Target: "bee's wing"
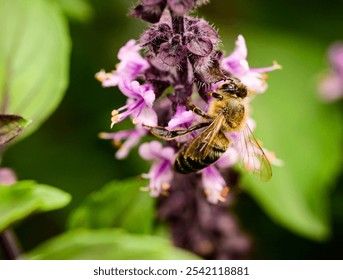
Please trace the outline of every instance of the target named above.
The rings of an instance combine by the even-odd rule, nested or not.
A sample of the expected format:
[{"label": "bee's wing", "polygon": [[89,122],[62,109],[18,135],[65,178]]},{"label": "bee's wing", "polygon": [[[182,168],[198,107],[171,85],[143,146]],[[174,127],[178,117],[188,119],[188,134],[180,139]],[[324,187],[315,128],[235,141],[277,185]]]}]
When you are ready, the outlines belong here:
[{"label": "bee's wing", "polygon": [[242,155],[244,167],[247,170],[255,174],[259,175],[262,181],[268,181],[272,176],[272,170],[268,159],[265,153],[260,145],[254,136],[251,130],[247,124],[246,125],[242,132],[243,139],[240,139],[239,145],[240,152]]},{"label": "bee's wing", "polygon": [[220,132],[221,128],[225,119],[223,115],[219,114],[214,120],[207,128],[206,130],[205,130],[194,139],[187,149],[186,153],[185,154],[186,157],[197,158],[202,158],[206,157],[211,150],[211,148],[213,144],[214,139],[220,134],[226,139],[225,135]]}]

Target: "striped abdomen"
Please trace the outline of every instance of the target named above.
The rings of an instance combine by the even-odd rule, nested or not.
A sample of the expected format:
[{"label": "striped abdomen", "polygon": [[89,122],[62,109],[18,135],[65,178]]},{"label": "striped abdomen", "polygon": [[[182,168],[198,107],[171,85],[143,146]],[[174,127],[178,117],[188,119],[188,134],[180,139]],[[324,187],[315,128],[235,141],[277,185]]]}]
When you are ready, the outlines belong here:
[{"label": "striped abdomen", "polygon": [[[223,133],[219,132],[216,137],[216,139],[209,144],[203,141],[203,137],[199,136],[190,145],[183,148],[178,155],[175,161],[174,166],[175,170],[181,173],[190,173],[198,171],[210,165],[219,159],[228,148],[230,143]],[[202,147],[206,144],[206,148]]]},{"label": "striped abdomen", "polygon": [[181,173],[185,174],[195,172],[207,167],[219,159],[226,150],[213,146],[207,156],[203,158],[194,158],[190,156],[186,156],[186,153],[187,149],[182,150],[179,154],[175,161],[174,166],[175,170]]}]

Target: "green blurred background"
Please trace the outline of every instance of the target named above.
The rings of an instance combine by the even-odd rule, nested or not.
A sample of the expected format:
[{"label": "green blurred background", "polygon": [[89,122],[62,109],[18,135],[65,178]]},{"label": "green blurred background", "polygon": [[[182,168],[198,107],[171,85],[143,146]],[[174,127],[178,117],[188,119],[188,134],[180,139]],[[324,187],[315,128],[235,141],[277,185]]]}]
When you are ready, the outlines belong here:
[{"label": "green blurred background", "polygon": [[[25,250],[30,250],[43,241],[63,231],[70,211],[81,203],[89,193],[97,190],[110,180],[127,178],[148,171],[149,165],[137,157],[137,151],[133,150],[127,159],[119,161],[113,157],[115,150],[108,141],[98,139],[97,134],[102,131],[109,131],[110,119],[110,112],[125,102],[125,98],[114,88],[103,89],[99,82],[94,79],[94,74],[101,69],[112,70],[117,62],[116,55],[120,47],[132,38],[138,38],[147,25],[126,15],[135,2],[120,0],[104,0],[90,1],[76,9],[68,7],[73,0],[68,1],[59,1],[67,11],[72,45],[70,76],[70,83],[66,94],[61,104],[51,117],[33,134],[9,149],[4,156],[3,166],[12,167],[16,172],[19,179],[31,179],[58,187],[72,194],[73,199],[70,205],[64,209],[31,217],[15,227]],[[307,112],[307,96],[296,96],[288,103],[278,101],[278,95],[296,92],[305,85],[312,95],[311,100],[317,100],[316,89],[317,75],[328,67],[325,53],[328,46],[335,40],[343,40],[343,18],[341,14],[343,7],[343,1],[339,0],[330,1],[320,0],[310,1],[278,1],[256,0],[225,1],[213,0],[207,5],[200,8],[196,14],[207,19],[218,28],[226,54],[233,50],[235,38],[242,33],[247,41],[250,66],[255,67],[269,66],[273,60],[277,60],[285,68],[281,71],[270,73],[268,93],[253,104],[254,112],[259,110],[259,104],[271,102],[272,106],[280,106],[276,110],[284,113],[283,118],[292,120],[292,115],[287,114],[289,107],[296,107]],[[255,246],[252,257],[256,259],[343,259],[342,241],[343,235],[343,177],[341,172],[341,176],[334,175],[327,182],[326,190],[332,203],[330,203],[332,232],[331,236],[318,242],[296,235],[271,220],[251,196],[244,192],[240,193],[233,209],[240,221],[242,227],[253,238]],[[298,125],[303,119],[295,119],[289,126],[282,124],[282,118],[279,124],[280,131],[287,127],[283,136],[284,150],[275,149],[271,140],[266,140],[266,147],[276,151],[280,159],[292,149],[299,150],[306,149],[306,144],[299,139]],[[312,122],[313,129],[319,131],[330,121],[330,111],[339,111],[342,107],[342,103],[325,106],[325,119]],[[271,118],[266,107],[262,114],[256,119]],[[330,150],[325,145],[318,153],[329,156]],[[116,131],[130,126],[129,122],[115,126]],[[278,133],[273,131],[264,131],[262,127],[259,135],[262,140],[264,133]],[[339,174],[342,161],[332,174]],[[322,196],[322,193],[314,193],[313,196]],[[307,165],[301,166],[306,171]],[[336,114],[333,121],[338,119]]]}]

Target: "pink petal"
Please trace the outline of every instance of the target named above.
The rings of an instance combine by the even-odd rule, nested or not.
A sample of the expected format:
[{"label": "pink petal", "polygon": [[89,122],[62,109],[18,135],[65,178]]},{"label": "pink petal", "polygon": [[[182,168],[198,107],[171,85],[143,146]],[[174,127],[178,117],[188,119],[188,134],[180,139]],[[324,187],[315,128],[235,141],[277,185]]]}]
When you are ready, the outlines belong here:
[{"label": "pink petal", "polygon": [[153,104],[153,103],[155,100],[155,94],[153,90],[148,90],[141,94],[141,95],[143,98],[146,105],[150,108],[152,108]]},{"label": "pink petal", "polygon": [[246,43],[244,37],[241,35],[239,35],[238,38],[235,43],[236,46],[233,52],[228,58],[231,61],[235,61],[246,60],[248,51],[247,50]]},{"label": "pink petal", "polygon": [[141,144],[139,148],[139,154],[143,159],[148,160],[152,160],[156,159],[158,154],[162,149],[163,148],[161,143],[157,141],[152,141],[150,142]]},{"label": "pink petal", "polygon": [[144,124],[150,126],[156,126],[158,121],[157,115],[155,111],[152,109],[148,107],[144,106],[140,113],[133,121],[136,123]]},{"label": "pink petal", "polygon": [[215,204],[219,202],[219,201],[223,201],[226,199],[222,196],[222,192],[226,184],[225,181],[217,169],[212,165],[203,170],[201,173],[202,173],[202,182],[207,196],[207,200],[211,203]]},{"label": "pink petal", "polygon": [[343,79],[337,75],[333,73],[330,73],[324,77],[319,85],[319,89],[321,96],[325,101],[330,102],[335,101],[343,97]]},{"label": "pink petal", "polygon": [[195,118],[195,116],[193,112],[191,111],[185,111],[185,107],[183,106],[178,106],[177,110],[175,114],[172,118],[168,123],[168,125],[166,128],[169,130],[171,130],[182,125],[191,123]]},{"label": "pink petal", "polygon": [[137,134],[139,133],[136,133],[127,138],[127,139],[120,147],[116,153],[116,158],[118,159],[122,159],[126,157],[132,148],[136,146],[139,142],[141,138],[141,135]]},{"label": "pink petal", "polygon": [[132,55],[130,54],[138,53],[140,49],[140,46],[138,45],[136,45],[136,41],[132,39],[131,39],[119,50],[118,55],[118,59],[121,60],[128,59],[128,56]]}]

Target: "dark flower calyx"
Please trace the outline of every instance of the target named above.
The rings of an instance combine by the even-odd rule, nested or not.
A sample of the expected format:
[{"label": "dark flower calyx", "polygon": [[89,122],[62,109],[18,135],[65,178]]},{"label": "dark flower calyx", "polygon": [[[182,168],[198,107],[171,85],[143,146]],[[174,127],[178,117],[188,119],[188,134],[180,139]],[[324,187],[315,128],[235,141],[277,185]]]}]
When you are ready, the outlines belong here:
[{"label": "dark flower calyx", "polygon": [[136,17],[148,22],[153,23],[158,23],[164,10],[166,5],[165,0],[161,1],[162,0],[141,0],[141,4],[136,6],[133,10],[129,15],[133,17]]},{"label": "dark flower calyx", "polygon": [[209,24],[204,20],[191,17],[186,17],[185,20],[186,30],[186,34],[190,35],[191,33],[193,37],[202,38],[204,37],[209,39],[214,46],[215,46],[220,42],[219,37],[217,31]]},{"label": "dark flower calyx", "polygon": [[191,10],[192,10],[196,3],[196,1],[194,0],[167,0],[168,5],[170,10],[177,15],[181,15],[180,16],[184,15],[190,11]]},{"label": "dark flower calyx", "polygon": [[[204,68],[199,67],[195,69],[194,74],[196,81],[201,84],[212,84],[217,82],[221,80],[225,80],[226,78],[222,71],[218,60],[213,59],[210,63],[211,63],[208,68]],[[202,62],[198,62],[198,64],[200,63]]]},{"label": "dark flower calyx", "polygon": [[177,34],[168,42],[164,42],[166,43],[161,44],[158,56],[164,64],[168,65],[169,66],[177,66],[180,62],[185,56],[185,49],[181,42],[182,38],[179,34]]},{"label": "dark flower calyx", "polygon": [[141,2],[143,5],[152,6],[163,3],[165,4],[165,0],[141,0]]},{"label": "dark flower calyx", "polygon": [[160,24],[155,25],[143,33],[140,39],[140,43],[142,47],[146,47],[148,51],[152,52],[155,55],[157,55],[159,51],[161,44],[168,42],[172,35],[172,30],[170,26],[168,24],[164,23],[160,23]]}]

